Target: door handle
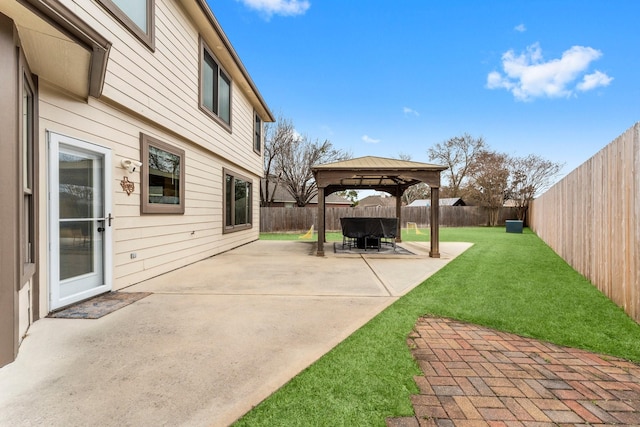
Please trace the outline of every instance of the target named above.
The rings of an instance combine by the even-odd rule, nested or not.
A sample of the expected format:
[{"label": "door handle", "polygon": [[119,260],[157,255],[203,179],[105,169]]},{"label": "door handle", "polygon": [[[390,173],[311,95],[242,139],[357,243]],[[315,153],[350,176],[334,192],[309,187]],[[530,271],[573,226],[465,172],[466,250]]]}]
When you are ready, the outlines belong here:
[{"label": "door handle", "polygon": [[[99,219],[98,222],[102,223],[102,225],[104,225],[105,221],[107,221],[109,227],[111,227],[111,223],[114,218],[114,216],[113,218],[110,212],[107,217],[103,219]],[[100,226],[97,229],[98,232],[103,232],[105,231],[105,227],[104,226]]]}]

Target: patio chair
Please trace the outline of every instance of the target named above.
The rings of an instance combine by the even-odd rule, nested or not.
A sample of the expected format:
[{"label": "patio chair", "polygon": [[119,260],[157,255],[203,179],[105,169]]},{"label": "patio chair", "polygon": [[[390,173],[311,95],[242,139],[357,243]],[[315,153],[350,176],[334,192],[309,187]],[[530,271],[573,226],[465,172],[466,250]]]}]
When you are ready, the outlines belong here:
[{"label": "patio chair", "polygon": [[343,236],[343,241],[342,245],[343,249],[357,247],[357,242],[358,238],[363,237],[360,229],[351,221],[349,221],[349,218],[340,218],[341,227]]},{"label": "patio chair", "polygon": [[384,232],[382,222],[383,218],[367,218],[365,224],[365,231],[364,246],[365,252],[368,248],[380,250],[382,240],[384,236]]},{"label": "patio chair", "polygon": [[396,242],[397,232],[398,218],[381,218],[381,224],[383,231],[383,235],[381,238],[381,244],[388,244],[392,245],[394,252],[396,251]]}]

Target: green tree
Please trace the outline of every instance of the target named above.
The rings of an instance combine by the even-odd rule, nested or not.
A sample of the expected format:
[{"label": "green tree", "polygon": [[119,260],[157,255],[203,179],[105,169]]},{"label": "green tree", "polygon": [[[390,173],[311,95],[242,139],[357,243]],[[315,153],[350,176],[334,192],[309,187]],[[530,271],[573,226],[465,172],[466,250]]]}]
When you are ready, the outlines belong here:
[{"label": "green tree", "polygon": [[345,191],[340,191],[335,193],[342,197],[343,197],[351,201],[351,206],[354,207],[358,205],[358,192],[355,190],[343,190]]}]

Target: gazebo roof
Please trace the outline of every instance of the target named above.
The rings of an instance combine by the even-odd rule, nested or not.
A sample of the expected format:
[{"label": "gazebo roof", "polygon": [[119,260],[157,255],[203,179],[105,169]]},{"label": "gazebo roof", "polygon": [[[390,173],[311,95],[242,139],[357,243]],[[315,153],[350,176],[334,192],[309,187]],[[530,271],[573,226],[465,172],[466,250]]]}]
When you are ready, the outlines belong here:
[{"label": "gazebo roof", "polygon": [[406,188],[420,182],[425,182],[431,186],[440,187],[440,172],[448,168],[440,165],[371,156],[366,156],[358,158],[326,164],[313,166],[312,171],[319,187],[330,187],[338,189],[357,188],[364,188],[383,189],[390,187],[397,187]]},{"label": "gazebo roof", "polygon": [[356,169],[360,170],[375,169],[415,170],[419,169],[444,170],[448,167],[439,165],[397,159],[385,158],[373,156],[365,156],[357,158],[331,163],[313,166],[313,169]]}]

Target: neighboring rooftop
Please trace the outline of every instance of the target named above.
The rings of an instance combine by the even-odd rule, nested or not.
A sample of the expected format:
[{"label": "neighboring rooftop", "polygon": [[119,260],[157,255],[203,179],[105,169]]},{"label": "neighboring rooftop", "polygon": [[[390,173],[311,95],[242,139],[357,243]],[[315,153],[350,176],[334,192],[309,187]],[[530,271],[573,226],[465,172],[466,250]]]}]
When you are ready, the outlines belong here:
[{"label": "neighboring rooftop", "polygon": [[358,201],[357,207],[395,207],[396,203],[395,197],[391,196],[386,196],[372,195],[364,198]]},{"label": "neighboring rooftop", "polygon": [[[272,200],[274,205],[279,204],[288,205],[296,203],[295,199],[282,182],[279,182],[276,187],[274,181],[270,181],[269,189],[270,193],[268,199]],[[348,199],[336,193],[333,193],[326,197],[326,205],[338,205],[351,206],[352,202]],[[309,203],[309,205],[317,205],[318,201],[316,196],[314,196]],[[265,187],[265,182],[263,178],[260,183],[264,192]],[[271,195],[273,191],[275,193],[272,199]]]},{"label": "neighboring rooftop", "polygon": [[[440,206],[466,206],[466,204],[462,198],[442,198],[438,200]],[[407,207],[427,207],[431,206],[431,201],[428,199],[417,199],[410,203]]]}]

